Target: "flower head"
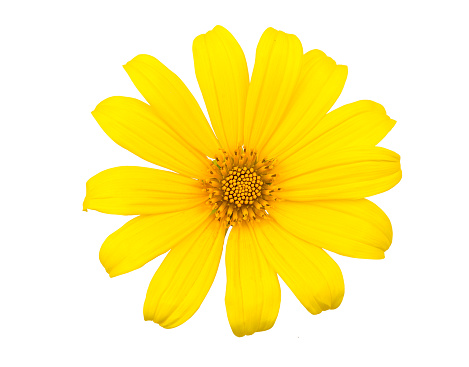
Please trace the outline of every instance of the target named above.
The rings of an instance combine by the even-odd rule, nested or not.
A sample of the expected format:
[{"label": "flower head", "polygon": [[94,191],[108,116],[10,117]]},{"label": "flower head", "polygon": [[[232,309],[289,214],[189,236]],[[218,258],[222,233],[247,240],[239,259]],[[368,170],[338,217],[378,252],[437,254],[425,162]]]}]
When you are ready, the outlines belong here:
[{"label": "flower head", "polygon": [[244,54],[234,37],[223,27],[219,26],[196,38],[193,45],[195,70],[210,118],[212,130],[195,99],[180,79],[155,58],[140,54],[123,67],[148,103],[125,97],[111,97],[100,103],[92,114],[106,133],[118,144],[144,159],[175,172],[139,167],[117,167],[101,172],[88,181],[84,208],[114,214],[137,216],[107,238],[100,251],[100,260],[111,277],[133,271],[165,252],[170,251],[151,281],[144,304],[144,317],[168,329],[181,325],[196,312],[208,292],[217,271],[227,230],[231,227],[226,250],[227,285],[225,301],[229,322],[235,335],[242,336],[271,328],[276,320],[280,303],[279,275],[306,309],[314,314],[339,307],[345,292],[341,270],[324,249],[350,257],[380,259],[391,244],[392,231],[389,219],[377,206],[364,198],[389,190],[401,180],[399,157],[395,152],[375,146],[395,125],[381,105],[370,101],[358,101],[328,112],[342,91],[348,70],[317,49],[304,53],[298,37],[269,28],[263,34],[257,48],[255,65],[250,81]]}]

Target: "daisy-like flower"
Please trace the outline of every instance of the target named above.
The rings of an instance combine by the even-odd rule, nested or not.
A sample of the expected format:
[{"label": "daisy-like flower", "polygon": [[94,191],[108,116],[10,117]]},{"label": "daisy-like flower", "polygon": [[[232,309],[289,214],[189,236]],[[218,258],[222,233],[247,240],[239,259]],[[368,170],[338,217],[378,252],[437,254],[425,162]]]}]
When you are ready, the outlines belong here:
[{"label": "daisy-like flower", "polygon": [[182,81],[159,61],[149,55],[139,55],[123,67],[148,103],[125,97],[111,97],[100,103],[91,114],[110,138],[139,157],[175,172],[139,167],[115,167],[102,172],[88,180],[84,208],[112,214],[137,216],[107,238],[100,251],[100,261],[111,277],[132,271],[170,250],[149,285],[144,305],[144,318],[169,329],[186,322],[201,305],[216,275],[227,230],[231,227],[225,256],[227,281],[225,301],[229,324],[237,337],[272,328],[280,307],[279,275],[308,311],[314,314],[339,307],[344,295],[344,281],[339,267],[323,249],[354,258],[382,259],[392,240],[391,224],[384,212],[365,198],[390,189],[401,180],[400,155],[375,145],[391,130],[395,123],[378,103],[364,100],[349,104],[327,113],[341,93],[347,76],[347,67],[336,63],[318,49],[304,53],[298,37],[268,28],[258,43],[254,68],[250,82],[244,54],[234,37],[223,27],[218,27],[196,38],[193,44],[195,71],[210,118],[213,131],[196,101]]}]

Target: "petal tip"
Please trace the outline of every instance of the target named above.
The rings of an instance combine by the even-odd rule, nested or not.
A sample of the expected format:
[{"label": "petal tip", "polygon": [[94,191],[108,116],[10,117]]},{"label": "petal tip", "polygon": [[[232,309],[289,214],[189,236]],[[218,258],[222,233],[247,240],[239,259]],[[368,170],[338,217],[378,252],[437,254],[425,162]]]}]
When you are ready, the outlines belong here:
[{"label": "petal tip", "polygon": [[132,68],[138,67],[134,64],[144,63],[149,64],[154,63],[159,61],[154,57],[150,55],[146,54],[139,54],[123,65],[124,70],[128,73],[129,73]]},{"label": "petal tip", "polygon": [[216,31],[220,31],[224,32],[229,31],[226,28],[220,25],[217,25],[211,30]]},{"label": "petal tip", "polygon": [[82,211],[88,212],[88,209],[90,209],[89,206],[89,201],[87,197],[86,196],[82,205]]}]

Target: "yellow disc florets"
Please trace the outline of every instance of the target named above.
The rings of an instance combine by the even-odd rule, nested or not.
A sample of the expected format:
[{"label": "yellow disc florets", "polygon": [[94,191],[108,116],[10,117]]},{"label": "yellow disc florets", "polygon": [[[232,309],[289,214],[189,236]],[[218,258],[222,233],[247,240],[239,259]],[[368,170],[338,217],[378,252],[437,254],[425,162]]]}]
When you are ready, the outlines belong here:
[{"label": "yellow disc florets", "polygon": [[207,204],[211,205],[215,215],[219,221],[225,220],[227,225],[233,225],[240,221],[260,220],[268,215],[266,211],[270,206],[269,202],[277,200],[275,192],[281,189],[271,185],[277,175],[274,171],[276,160],[270,159],[258,160],[257,153],[253,150],[248,150],[242,146],[234,151],[233,157],[224,151],[217,154],[209,170],[209,179],[201,180],[204,186],[204,191],[210,194]]}]

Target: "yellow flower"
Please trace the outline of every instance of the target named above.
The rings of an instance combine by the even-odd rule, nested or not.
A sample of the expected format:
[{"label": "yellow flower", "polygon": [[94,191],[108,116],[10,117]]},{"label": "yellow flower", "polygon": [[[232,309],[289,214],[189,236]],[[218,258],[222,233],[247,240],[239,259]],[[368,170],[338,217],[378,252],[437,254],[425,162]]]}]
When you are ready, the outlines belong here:
[{"label": "yellow flower", "polygon": [[341,94],[347,75],[347,66],[338,65],[321,51],[313,50],[304,54],[298,37],[269,28],[263,34],[257,47],[255,65],[250,82],[244,54],[234,37],[223,27],[218,27],[196,38],[193,44],[195,71],[207,108],[215,135],[195,99],[180,79],[155,58],[140,54],[123,67],[148,103],[125,97],[111,97],[100,103],[92,113],[101,127],[116,143],[142,158],[177,173],[142,167],[117,167],[101,172],[88,181],[84,208],[111,214],[138,215],[106,239],[100,251],[100,260],[111,277],[132,271],[170,250],[150,283],[144,305],[144,318],[169,329],[185,323],[196,311],[208,292],[217,271],[227,230],[232,225],[226,248],[227,284],[225,302],[229,322],[235,335],[242,336],[272,328],[281,305],[278,274],[312,315],[339,307],[344,294],[344,281],[339,267],[323,249],[355,258],[381,259],[391,243],[392,231],[389,219],[376,205],[364,198],[386,191],[401,180],[400,155],[376,145],[395,125],[380,104],[364,100],[346,105],[326,114]]}]

